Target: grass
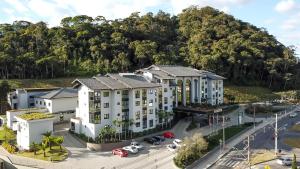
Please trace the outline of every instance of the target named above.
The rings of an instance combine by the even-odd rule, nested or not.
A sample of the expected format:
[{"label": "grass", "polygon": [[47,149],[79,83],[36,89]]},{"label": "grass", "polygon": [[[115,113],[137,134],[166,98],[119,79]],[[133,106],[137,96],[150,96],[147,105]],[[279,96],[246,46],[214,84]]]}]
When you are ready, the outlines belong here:
[{"label": "grass", "polygon": [[[75,77],[73,78],[64,78],[46,79],[11,79],[7,80],[9,84],[12,89],[17,88],[42,88],[59,87],[70,87],[72,86],[71,82],[76,79]],[[2,81],[4,80],[0,80],[0,82]]]},{"label": "grass", "polygon": [[286,138],[285,140],[284,138],[284,143],[291,147],[300,148],[300,138]]},{"label": "grass", "polygon": [[35,120],[42,119],[51,118],[55,116],[45,113],[31,112],[33,113],[27,113],[19,115],[17,116],[20,118],[26,120]]},{"label": "grass", "polygon": [[[225,128],[225,140],[227,140],[237,134],[253,124],[254,123],[245,123],[245,124],[238,126],[232,126]],[[223,131],[221,130],[219,130],[216,135],[208,136],[205,137],[208,143],[208,151],[210,151],[221,143],[218,141],[223,138]]]},{"label": "grass", "polygon": [[45,158],[42,150],[38,150],[36,153],[36,155],[34,155],[34,152],[24,151],[16,153],[16,155],[23,156],[23,157],[27,157],[41,160],[50,161],[51,161],[52,158],[52,161],[61,161],[67,158],[68,156],[68,152],[63,146],[62,148],[62,152],[60,151],[60,147],[58,146],[52,146],[52,148],[50,151],[49,146],[46,150],[46,154]]},{"label": "grass", "polygon": [[[6,136],[7,140],[15,140],[16,138],[16,136],[12,130],[8,130],[10,131],[6,132]],[[5,140],[5,133],[3,129],[1,127],[0,132],[0,140],[3,141]]]},{"label": "grass", "polygon": [[292,131],[300,132],[300,124],[297,124],[293,126],[289,129]]},{"label": "grass", "polygon": [[251,156],[251,160],[250,161],[251,165],[254,165],[265,162],[276,159],[276,157],[274,153],[274,152],[266,150],[266,151],[259,152]]},{"label": "grass", "polygon": [[235,102],[242,103],[255,102],[262,101],[266,101],[280,98],[281,97],[277,94],[276,94],[269,89],[267,88],[255,86],[239,86],[231,85],[227,85],[225,86],[224,87],[224,95],[231,95],[235,96]]}]

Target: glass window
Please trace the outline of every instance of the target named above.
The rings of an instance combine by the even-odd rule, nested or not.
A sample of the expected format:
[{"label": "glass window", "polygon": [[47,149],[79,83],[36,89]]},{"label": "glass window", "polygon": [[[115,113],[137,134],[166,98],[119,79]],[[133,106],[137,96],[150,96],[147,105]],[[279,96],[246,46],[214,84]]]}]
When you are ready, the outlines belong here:
[{"label": "glass window", "polygon": [[167,111],[168,110],[168,106],[165,106],[164,109],[165,110]]},{"label": "glass window", "polygon": [[48,105],[50,108],[51,105],[49,101]]},{"label": "glass window", "polygon": [[168,89],[166,88],[164,88],[164,92],[168,92]]},{"label": "glass window", "polygon": [[140,111],[137,111],[136,114],[136,120],[139,120],[140,118]]},{"label": "glass window", "polygon": [[120,94],[120,91],[117,91],[117,94]]},{"label": "glass window", "polygon": [[150,120],[149,122],[149,126],[152,127],[153,127],[153,120]]},{"label": "glass window", "polygon": [[153,94],[154,93],[153,89],[150,89],[149,92],[149,94]]},{"label": "glass window", "polygon": [[168,104],[168,97],[164,97],[164,104]]},{"label": "glass window", "polygon": [[153,114],[153,109],[150,109],[149,112],[149,114]]},{"label": "glass window", "polygon": [[136,106],[140,106],[140,101],[136,101],[135,104]]},{"label": "glass window", "polygon": [[168,80],[163,80],[163,83],[166,84],[168,83]]},{"label": "glass window", "polygon": [[140,98],[140,90],[136,90],[135,93],[135,98]]},{"label": "glass window", "polygon": [[140,122],[138,122],[134,125],[137,127],[140,127]]},{"label": "glass window", "polygon": [[149,100],[149,105],[150,107],[153,106],[153,99]]},{"label": "glass window", "polygon": [[104,119],[109,119],[109,114],[104,114]]},{"label": "glass window", "polygon": [[107,91],[108,92],[103,92],[103,97],[109,97],[109,92]]},{"label": "glass window", "polygon": [[109,103],[104,103],[104,108],[109,108]]},{"label": "glass window", "polygon": [[120,105],[120,102],[117,102],[117,105]]}]

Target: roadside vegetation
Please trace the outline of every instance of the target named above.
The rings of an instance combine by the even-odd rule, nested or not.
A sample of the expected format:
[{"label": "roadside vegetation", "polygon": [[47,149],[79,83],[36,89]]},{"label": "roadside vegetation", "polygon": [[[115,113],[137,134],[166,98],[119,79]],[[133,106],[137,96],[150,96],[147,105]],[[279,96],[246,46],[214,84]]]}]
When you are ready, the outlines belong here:
[{"label": "roadside vegetation", "polygon": [[273,90],[270,89],[265,87],[253,86],[246,86],[228,85],[224,85],[224,92],[225,102],[230,102],[228,98],[234,96],[235,99],[234,100],[235,103],[246,103],[255,102],[270,101],[275,99],[279,99],[280,97],[279,95],[271,91]]},{"label": "roadside vegetation", "polygon": [[292,131],[300,132],[300,124],[296,124],[294,125],[289,129]]},{"label": "roadside vegetation", "polygon": [[16,138],[16,136],[14,132],[12,132],[14,131],[10,129],[5,125],[3,125],[0,129],[0,141],[3,142],[7,142],[13,140],[17,139]]},{"label": "roadside vegetation", "polygon": [[[63,78],[45,79],[10,79],[6,80],[8,83],[11,89],[20,88],[41,88],[60,87],[71,87],[72,85],[71,83],[76,77],[72,78]],[[5,80],[0,80],[0,84],[3,81]]]},{"label": "roadside vegetation", "polygon": [[264,150],[259,152],[258,152],[252,155],[251,154],[250,163],[251,165],[255,165],[261,163],[273,160],[277,158],[274,153],[273,151],[268,150]]},{"label": "roadside vegetation", "polygon": [[289,146],[292,147],[296,148],[300,148],[300,138],[285,138],[283,142]]}]

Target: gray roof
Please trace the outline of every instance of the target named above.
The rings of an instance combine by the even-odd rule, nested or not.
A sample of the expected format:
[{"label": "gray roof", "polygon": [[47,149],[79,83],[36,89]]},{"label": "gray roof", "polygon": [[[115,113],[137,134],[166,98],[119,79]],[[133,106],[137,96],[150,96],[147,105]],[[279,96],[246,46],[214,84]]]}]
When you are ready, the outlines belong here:
[{"label": "gray roof", "polygon": [[158,70],[147,70],[148,72],[153,74],[153,75],[163,79],[174,79],[174,77],[165,72]]},{"label": "gray roof", "polygon": [[84,85],[93,90],[98,89],[98,90],[103,89],[110,89],[109,87],[95,79],[96,78],[85,78],[83,79],[77,79],[72,82],[73,83],[77,84],[79,83]]},{"label": "gray roof", "polygon": [[179,66],[171,65],[153,65],[146,69],[151,70],[160,70],[168,74],[176,77],[189,76],[202,76],[200,72],[199,74],[199,71],[190,67]]},{"label": "gray roof", "polygon": [[128,87],[122,83],[117,80],[112,78],[108,76],[95,76],[94,78],[98,80],[100,82],[105,85],[109,88],[114,90],[115,89],[127,89]]},{"label": "gray roof", "polygon": [[53,99],[66,98],[70,98],[77,97],[78,95],[78,93],[77,89],[69,88],[60,88],[62,89],[55,90],[47,93],[43,95],[39,96],[40,98],[49,99]]},{"label": "gray roof", "polygon": [[211,72],[203,70],[199,70],[200,73],[204,75],[208,78],[214,80],[222,80],[227,79],[223,77]]},{"label": "gray roof", "polygon": [[143,76],[131,73],[127,74],[106,74],[109,76],[121,82],[125,85],[130,88],[145,88],[160,87],[160,85],[158,84],[147,81]]}]

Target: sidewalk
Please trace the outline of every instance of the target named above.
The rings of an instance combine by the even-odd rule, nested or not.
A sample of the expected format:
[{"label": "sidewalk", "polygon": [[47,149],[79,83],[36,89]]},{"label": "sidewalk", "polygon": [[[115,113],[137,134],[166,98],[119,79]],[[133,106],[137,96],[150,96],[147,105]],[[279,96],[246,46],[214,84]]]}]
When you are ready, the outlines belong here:
[{"label": "sidewalk", "polygon": [[[222,153],[223,154],[218,153],[219,149],[215,149],[212,151],[206,156],[205,155],[206,160],[202,160],[200,159],[188,167],[187,167],[188,169],[195,168],[199,168],[204,169],[208,168],[212,165],[222,157],[228,153],[232,147],[233,147],[242,141],[249,135],[253,134],[254,133],[258,130],[261,129],[266,126],[275,122],[275,119],[270,119],[266,120],[262,123],[256,126],[256,128],[253,128],[240,135],[236,138],[228,142],[227,141],[226,148]],[[278,120],[282,119],[281,118],[286,116],[293,112],[295,109],[286,114],[281,115],[283,116],[278,117]],[[216,151],[214,152],[213,152],[214,150]]]}]

